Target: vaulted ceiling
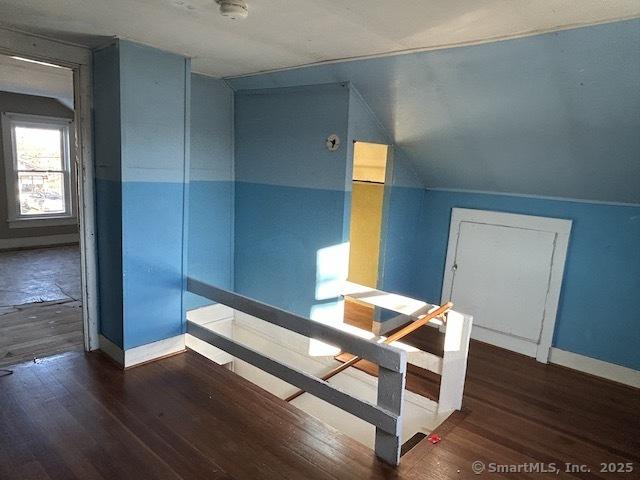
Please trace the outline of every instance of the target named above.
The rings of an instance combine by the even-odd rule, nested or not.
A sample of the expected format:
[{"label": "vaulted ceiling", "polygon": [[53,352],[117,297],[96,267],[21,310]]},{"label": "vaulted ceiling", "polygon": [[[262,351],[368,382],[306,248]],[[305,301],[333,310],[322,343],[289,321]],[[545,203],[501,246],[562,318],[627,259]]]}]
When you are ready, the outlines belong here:
[{"label": "vaulted ceiling", "polygon": [[234,89],[274,87],[348,81],[355,85],[395,142],[407,155],[427,187],[483,191],[629,203],[640,203],[640,19],[474,46],[322,65],[229,80]]},{"label": "vaulted ceiling", "polygon": [[[215,76],[227,77],[316,63],[320,65],[228,80],[235,89],[352,81],[428,187],[499,192],[640,204],[640,2],[636,0],[453,0],[445,2],[438,0],[248,0],[250,15],[244,22],[233,22],[219,16],[213,0],[0,0],[0,23],[93,47],[115,35],[193,57],[192,70]],[[325,63],[332,60],[393,53],[405,53],[353,61]]]},{"label": "vaulted ceiling", "polygon": [[0,0],[0,20],[3,24],[95,47],[110,36],[117,36],[193,57],[193,71],[216,76],[231,76],[343,58],[495,40],[581,25],[610,21],[640,15],[640,2],[636,0],[447,0],[278,0],[247,0],[250,17],[239,23],[220,17],[215,0]]}]

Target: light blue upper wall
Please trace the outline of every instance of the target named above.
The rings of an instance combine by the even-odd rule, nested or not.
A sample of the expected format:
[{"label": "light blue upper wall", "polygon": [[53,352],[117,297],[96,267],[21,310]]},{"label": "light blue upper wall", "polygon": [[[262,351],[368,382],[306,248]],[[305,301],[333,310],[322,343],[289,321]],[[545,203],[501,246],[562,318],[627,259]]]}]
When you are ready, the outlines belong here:
[{"label": "light blue upper wall", "polygon": [[428,299],[440,299],[451,211],[454,207],[478,209],[569,219],[573,221],[555,332],[554,347],[640,370],[640,213],[640,206],[623,206],[550,200],[511,196],[439,191],[427,191],[425,201],[425,227],[421,241],[425,245],[426,255],[420,264],[423,274],[421,288]]},{"label": "light blue upper wall", "polygon": [[[314,307],[330,300],[322,297],[316,289],[330,279],[333,269],[340,266],[340,257],[335,264],[327,265],[326,260],[344,241],[344,215],[347,155],[344,143],[347,138],[349,93],[347,85],[322,85],[270,91],[236,92],[235,103],[236,175],[235,232],[235,291],[306,316],[311,315]],[[325,139],[334,132],[344,141],[340,150],[330,152],[325,145]]]},{"label": "light blue upper wall", "polygon": [[96,182],[101,332],[121,348],[127,349],[180,334],[182,330],[183,236],[183,208],[185,192],[185,170],[187,163],[186,140],[190,76],[189,62],[186,58],[118,39],[112,46],[94,52],[94,99]]},{"label": "light blue upper wall", "polygon": [[[378,288],[407,295],[415,295],[421,293],[417,287],[418,262],[416,260],[421,253],[421,246],[417,240],[416,231],[421,222],[424,205],[424,187],[408,163],[402,151],[391,146],[392,150],[387,168],[388,170],[385,188],[381,237],[381,257]],[[353,156],[353,141],[360,141],[391,144],[390,138],[357,90],[351,85],[349,107],[348,178],[349,190],[351,186]],[[347,201],[345,212],[347,226],[350,218],[350,206]]]},{"label": "light blue upper wall", "polygon": [[184,178],[185,82],[186,58],[149,47],[120,40],[121,105],[122,137],[122,182],[175,182],[182,183]]},{"label": "light blue upper wall", "polygon": [[640,90],[638,86],[640,75],[640,19],[636,19],[487,44],[371,59],[322,65],[229,80],[234,88],[265,88],[317,83],[349,81],[357,88],[397,145],[405,152],[428,187],[490,191],[609,201],[640,203],[640,134]]},{"label": "light blue upper wall", "polygon": [[[398,156],[404,153],[426,186],[635,203],[640,202],[640,54],[640,19],[487,44],[373,59],[322,65],[229,80],[235,89],[280,87],[327,82],[349,82],[355,86],[395,142]],[[412,236],[400,237],[396,252],[418,240],[421,254],[404,267],[411,274],[396,276],[393,288],[430,301],[439,300],[450,211],[453,206],[496,210],[575,219],[556,335],[556,347],[638,369],[637,322],[629,323],[638,310],[638,237],[636,207],[598,205],[519,197],[430,191],[408,188],[395,198],[411,206],[424,202],[423,217]],[[606,328],[598,307],[599,318],[588,308],[608,302],[623,299],[626,315],[616,315],[616,328]],[[415,211],[401,207],[393,218],[400,232],[415,227]],[[395,174],[411,183],[410,169],[396,169]]]},{"label": "light blue upper wall", "polygon": [[190,75],[188,58],[125,41],[120,41],[121,114],[122,132],[122,187],[124,338],[124,348],[127,349],[177,335],[182,332],[183,232],[183,203],[185,194],[186,138]]},{"label": "light blue upper wall", "polygon": [[[345,193],[344,218],[344,236],[345,240],[350,239],[351,203],[351,196],[353,177],[354,149],[354,142],[358,141],[374,143],[391,144],[389,137],[372,113],[357,90],[349,84],[348,134],[346,149]],[[383,224],[383,238],[385,228]]]},{"label": "light blue upper wall", "polygon": [[[285,89],[236,91],[236,181],[295,187],[345,191],[345,150],[344,141],[347,137],[348,95],[348,84],[330,84],[297,87]],[[344,144],[337,152],[329,152],[325,145],[326,138],[333,133],[337,133]]]},{"label": "light blue upper wall", "polygon": [[[191,79],[191,128],[187,238],[188,258],[187,275],[226,289],[233,289],[234,238],[234,183],[233,92],[223,81],[200,75],[192,74]],[[185,291],[184,306],[187,310],[203,306],[212,302]]]},{"label": "light blue upper wall", "polygon": [[234,166],[233,162],[234,142],[233,131],[234,105],[233,92],[223,80],[213,78],[197,74],[191,74],[191,132],[190,181],[234,181]]}]

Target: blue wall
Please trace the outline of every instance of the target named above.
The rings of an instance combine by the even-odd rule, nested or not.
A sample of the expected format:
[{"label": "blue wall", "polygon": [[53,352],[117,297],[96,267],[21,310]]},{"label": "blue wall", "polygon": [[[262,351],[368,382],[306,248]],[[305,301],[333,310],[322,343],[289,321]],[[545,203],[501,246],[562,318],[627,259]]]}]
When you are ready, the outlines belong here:
[{"label": "blue wall", "polygon": [[[381,234],[381,257],[378,287],[383,290],[417,296],[422,293],[416,287],[416,280],[419,266],[417,260],[424,249],[416,233],[424,206],[424,187],[401,150],[391,147],[385,184],[383,223]],[[359,141],[392,144],[389,136],[355,87],[350,86],[349,111],[349,137],[347,157],[347,190],[351,189],[353,157],[353,141]],[[348,201],[345,206],[346,221],[348,226],[350,217],[350,206]]]},{"label": "blue wall", "polygon": [[[360,93],[395,144],[397,154],[404,157],[428,187],[640,203],[640,54],[640,19],[624,21],[475,46],[328,64],[233,79],[229,82],[235,89],[284,87],[329,82],[350,82]],[[385,271],[383,288],[434,301],[440,298],[450,207],[459,206],[574,218],[574,230],[556,332],[556,347],[639,369],[638,316],[639,307],[638,232],[637,207],[619,207],[507,196],[427,192],[411,182],[389,195],[389,234],[385,240],[386,259],[399,267]],[[622,301],[627,313],[615,317],[616,328],[602,327],[590,308],[603,315],[605,305],[614,300]],[[414,261],[402,252],[417,252]]]},{"label": "blue wall", "polygon": [[637,85],[640,74],[640,19],[624,21],[478,45],[328,64],[232,79],[233,88],[260,88],[349,81],[357,88],[397,145],[403,149],[428,187],[500,192],[595,200],[640,203],[640,164],[638,157],[640,146],[640,90]]},{"label": "blue wall", "polygon": [[120,41],[120,52],[122,147],[122,207],[123,248],[124,350],[180,334],[182,330],[182,260],[183,200],[185,184],[185,119],[188,111],[187,84],[190,80],[189,63],[184,57],[131,43]]},{"label": "blue wall", "polygon": [[[335,264],[319,264],[318,255],[324,248],[340,246],[345,240],[344,209],[345,202],[348,114],[349,91],[347,86],[335,84],[291,89],[236,92],[235,126],[236,146],[235,263],[235,288],[238,292],[306,316],[311,315],[314,306],[332,300],[318,295],[316,288],[323,282],[329,281],[334,268],[343,268],[338,257]],[[332,133],[338,134],[343,143],[339,151],[331,152],[325,147],[325,139]]]},{"label": "blue wall", "polygon": [[122,244],[121,212],[122,208],[121,177],[121,153],[119,56],[118,43],[93,51],[93,90],[94,112],[93,120],[94,138],[95,185],[97,250],[98,257],[99,333],[120,347],[123,345]]},{"label": "blue wall", "polygon": [[[226,289],[233,289],[234,235],[234,186],[233,91],[221,80],[194,74],[191,78],[191,121],[187,245],[188,253],[187,275]],[[188,310],[212,303],[204,298],[185,292],[184,307]]]},{"label": "blue wall", "polygon": [[448,238],[451,209],[455,207],[478,209],[569,219],[573,222],[553,345],[561,349],[640,370],[640,206],[622,206],[499,195],[437,191],[426,191],[424,217],[424,240],[426,255],[422,264],[421,288],[426,299],[440,299]]},{"label": "blue wall", "polygon": [[100,307],[101,332],[118,346],[127,349],[180,334],[182,330],[183,236],[183,205],[185,190],[186,141],[188,104],[189,61],[183,57],[121,40],[94,53],[95,95],[94,111],[95,119],[96,194],[98,230]]},{"label": "blue wall", "polygon": [[[314,314],[314,309],[329,308],[337,299],[322,288],[341,275],[342,251],[335,247],[348,240],[353,149],[353,140],[388,143],[388,137],[356,90],[350,86],[329,84],[296,88],[238,92],[236,99],[236,243],[235,286],[239,292],[307,316]],[[382,268],[381,283],[387,290],[416,294],[417,259],[423,246],[415,235],[423,210],[424,188],[399,151],[391,161],[385,197],[386,222],[382,234]],[[337,152],[327,152],[323,141],[329,133],[339,132],[343,147]],[[347,118],[347,136],[340,133],[345,120]]]}]

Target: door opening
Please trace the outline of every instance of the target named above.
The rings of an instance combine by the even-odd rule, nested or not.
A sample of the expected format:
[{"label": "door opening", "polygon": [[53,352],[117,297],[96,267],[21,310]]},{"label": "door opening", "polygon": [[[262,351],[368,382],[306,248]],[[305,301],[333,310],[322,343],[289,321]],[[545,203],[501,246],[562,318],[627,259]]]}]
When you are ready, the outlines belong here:
[{"label": "door opening", "polygon": [[91,55],[89,49],[61,44],[52,40],[33,37],[27,33],[0,30],[0,95],[2,99],[1,136],[0,207],[0,256],[1,282],[10,282],[12,289],[1,289],[9,296],[0,299],[0,329],[12,322],[21,332],[19,336],[0,334],[0,365],[9,365],[70,350],[92,350],[98,348],[95,237],[93,194],[93,168],[91,160],[90,84]]},{"label": "door opening", "polygon": [[383,226],[383,210],[387,167],[388,145],[356,141],[354,147],[350,224],[350,246],[348,276],[349,281],[374,288],[378,288],[381,260],[381,238]]}]

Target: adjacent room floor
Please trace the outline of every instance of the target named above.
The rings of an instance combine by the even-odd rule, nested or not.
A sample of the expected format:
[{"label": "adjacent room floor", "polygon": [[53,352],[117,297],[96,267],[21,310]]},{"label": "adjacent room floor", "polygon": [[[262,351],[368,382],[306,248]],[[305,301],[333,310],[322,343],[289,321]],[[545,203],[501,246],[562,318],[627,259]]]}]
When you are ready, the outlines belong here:
[{"label": "adjacent room floor", "polygon": [[83,345],[80,268],[80,254],[78,245],[0,252],[0,366],[43,357],[70,350],[81,350]]}]

